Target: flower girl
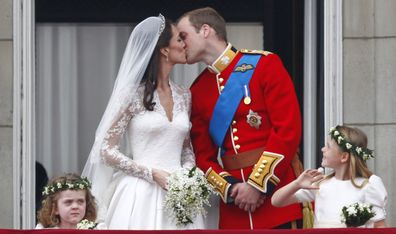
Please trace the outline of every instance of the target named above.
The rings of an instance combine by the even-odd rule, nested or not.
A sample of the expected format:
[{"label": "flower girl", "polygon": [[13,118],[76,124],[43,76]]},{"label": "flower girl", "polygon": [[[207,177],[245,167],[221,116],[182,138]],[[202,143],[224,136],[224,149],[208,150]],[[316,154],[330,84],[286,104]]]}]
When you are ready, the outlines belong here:
[{"label": "flower girl", "polygon": [[65,175],[53,178],[43,189],[43,197],[42,206],[38,213],[38,223],[35,229],[49,228],[72,229],[80,228],[83,229],[91,229],[95,228],[96,208],[95,200],[90,190],[91,184],[86,178],[82,178],[75,174],[65,174]]},{"label": "flower girl", "polygon": [[272,204],[279,207],[286,206],[293,203],[311,201],[315,201],[315,215],[314,228],[348,227],[352,226],[375,227],[386,227],[385,220],[385,206],[387,198],[387,193],[381,178],[373,174],[367,167],[366,160],[374,157],[372,151],[367,148],[367,136],[360,129],[343,126],[337,126],[329,131],[330,138],[322,149],[323,155],[322,166],[331,168],[335,171],[329,175],[325,176],[318,170],[314,169],[309,169],[305,171],[294,181],[276,191],[272,197]]}]

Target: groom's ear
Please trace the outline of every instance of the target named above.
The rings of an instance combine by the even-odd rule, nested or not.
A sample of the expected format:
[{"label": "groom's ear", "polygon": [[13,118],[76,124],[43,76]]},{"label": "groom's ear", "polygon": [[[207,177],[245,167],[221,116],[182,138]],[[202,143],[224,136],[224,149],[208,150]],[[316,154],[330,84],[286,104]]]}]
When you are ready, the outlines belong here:
[{"label": "groom's ear", "polygon": [[205,38],[209,36],[210,35],[210,31],[213,30],[208,24],[203,24],[201,27],[201,31],[202,31]]}]

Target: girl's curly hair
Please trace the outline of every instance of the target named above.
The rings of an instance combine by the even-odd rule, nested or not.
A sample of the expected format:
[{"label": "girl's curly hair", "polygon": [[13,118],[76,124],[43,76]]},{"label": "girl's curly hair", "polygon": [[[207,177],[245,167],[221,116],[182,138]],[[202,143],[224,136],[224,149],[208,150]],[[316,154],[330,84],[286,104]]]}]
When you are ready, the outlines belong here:
[{"label": "girl's curly hair", "polygon": [[[57,208],[57,204],[61,190],[50,194],[44,197],[42,201],[42,205],[41,209],[37,213],[38,218],[38,222],[42,224],[44,228],[53,227],[57,226],[60,222],[60,216],[55,214]],[[97,216],[96,202],[94,197],[89,189],[84,189],[86,192],[86,210],[85,215],[83,219],[86,219],[90,221],[95,221]],[[62,176],[55,177],[47,183],[50,185],[57,184],[58,182],[63,183],[70,183],[72,184],[82,180],[82,178],[78,175],[73,173],[69,173]]]}]

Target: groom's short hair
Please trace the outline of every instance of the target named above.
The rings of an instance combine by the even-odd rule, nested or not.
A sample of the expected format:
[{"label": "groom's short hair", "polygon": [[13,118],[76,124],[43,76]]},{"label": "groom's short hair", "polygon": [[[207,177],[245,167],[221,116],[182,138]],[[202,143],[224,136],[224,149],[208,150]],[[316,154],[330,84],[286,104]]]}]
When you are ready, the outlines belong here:
[{"label": "groom's short hair", "polygon": [[179,19],[179,20],[187,16],[191,24],[196,30],[196,32],[199,32],[203,24],[207,24],[215,30],[218,37],[218,38],[227,42],[226,23],[224,19],[217,11],[210,7],[203,7],[205,8],[200,8],[184,13]]}]

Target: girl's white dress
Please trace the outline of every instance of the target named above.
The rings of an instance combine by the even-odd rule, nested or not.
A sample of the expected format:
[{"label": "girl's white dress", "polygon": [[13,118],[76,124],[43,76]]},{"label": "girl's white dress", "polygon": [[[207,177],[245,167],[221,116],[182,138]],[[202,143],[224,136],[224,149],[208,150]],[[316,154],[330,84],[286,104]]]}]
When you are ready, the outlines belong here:
[{"label": "girl's white dress", "polygon": [[[361,189],[354,187],[351,180],[339,180],[333,177],[320,183],[320,188],[316,190],[300,189],[295,195],[300,202],[311,201],[315,201],[315,214],[314,227],[317,228],[346,227],[345,223],[341,223],[341,211],[343,206],[347,206],[357,202],[366,203],[371,204],[376,215],[366,223],[365,227],[373,227],[373,223],[385,219],[385,208],[387,197],[387,193],[384,185],[380,177],[372,175],[369,179],[367,184]],[[356,181],[358,185],[362,184],[365,179],[363,178],[357,178]]]},{"label": "girl's white dress", "polygon": [[[36,229],[61,229],[57,226],[49,228],[45,228],[41,223],[38,223],[35,228]],[[107,228],[104,223],[98,223],[94,229],[100,230],[104,230],[107,229]]]},{"label": "girl's white dress", "polygon": [[[99,211],[108,229],[179,229],[171,218],[169,213],[162,209],[166,192],[153,181],[151,168],[162,169],[169,172],[185,167],[190,168],[195,165],[195,158],[193,153],[189,135],[190,125],[189,116],[191,105],[191,95],[188,89],[184,89],[171,82],[170,84],[173,100],[173,116],[169,120],[159,100],[158,95],[155,91],[153,100],[156,104],[153,111],[147,111],[144,107],[142,102],[144,88],[139,86],[132,103],[113,126],[105,138],[105,143],[102,148],[102,160],[109,166],[116,169],[107,192],[103,196],[108,197],[108,203],[100,204]],[[119,150],[119,139],[125,132],[130,146],[130,157]],[[180,229],[205,229],[205,224],[202,216],[198,216],[192,224]]]}]

